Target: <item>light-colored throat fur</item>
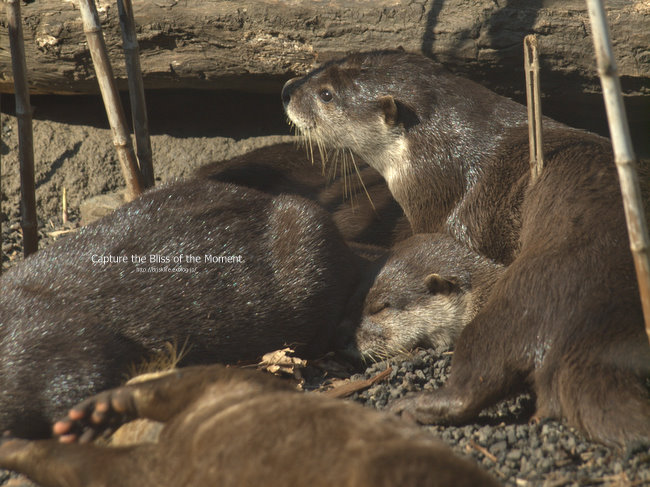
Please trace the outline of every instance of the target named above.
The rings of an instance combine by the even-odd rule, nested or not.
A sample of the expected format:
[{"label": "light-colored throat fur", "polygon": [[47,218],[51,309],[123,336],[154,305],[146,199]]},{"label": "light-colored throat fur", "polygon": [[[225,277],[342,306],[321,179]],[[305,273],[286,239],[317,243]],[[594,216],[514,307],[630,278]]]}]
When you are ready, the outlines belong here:
[{"label": "light-colored throat fur", "polygon": [[398,187],[403,177],[410,169],[410,152],[408,146],[408,140],[403,136],[395,137],[395,142],[386,146],[384,150],[367,159],[368,163],[372,166],[384,177],[392,193],[394,188]]}]

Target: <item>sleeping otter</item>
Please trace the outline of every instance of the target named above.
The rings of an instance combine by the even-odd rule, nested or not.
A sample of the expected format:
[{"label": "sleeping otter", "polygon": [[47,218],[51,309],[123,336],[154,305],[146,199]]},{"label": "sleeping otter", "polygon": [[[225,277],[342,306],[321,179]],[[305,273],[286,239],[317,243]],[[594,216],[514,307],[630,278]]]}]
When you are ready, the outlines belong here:
[{"label": "sleeping otter", "polygon": [[0,448],[0,466],[24,473],[43,487],[66,487],[86,485],[135,487],[184,485],[232,487],[251,486],[373,486],[498,486],[497,482],[471,462],[456,455],[447,447],[419,429],[393,417],[349,403],[319,395],[293,392],[287,384],[267,374],[216,365],[179,369],[161,378],[104,392],[83,402],[70,411],[68,418],[55,424],[54,428],[68,443],[83,433],[86,440],[131,418],[149,418],[165,422],[157,442],[117,448],[94,445],[62,444],[52,440],[31,441],[5,438]]},{"label": "sleeping otter", "polygon": [[357,280],[361,262],[346,245],[328,213],[309,200],[283,194],[277,196],[201,177],[157,187],[116,211],[45,248],[3,274],[0,280],[0,431],[10,430],[15,436],[48,436],[51,421],[84,397],[121,383],[129,368],[164,348],[167,341],[187,346],[183,363],[254,361],[263,354],[292,343],[304,358],[328,352],[334,345],[335,332]]},{"label": "sleeping otter", "polygon": [[361,305],[351,303],[350,308],[361,313],[360,319],[348,316],[348,323],[355,324],[353,344],[347,350],[364,359],[373,359],[390,356],[419,347],[451,347],[465,326],[473,319],[487,299],[494,283],[503,271],[503,266],[472,251],[445,234],[418,234],[395,245],[384,258],[376,260],[365,273],[366,285],[361,284],[356,293],[356,300],[363,300]]},{"label": "sleeping otter", "polygon": [[288,115],[297,128],[328,148],[351,152],[379,170],[416,232],[445,232],[474,251],[507,265],[483,308],[462,332],[457,342],[449,381],[442,389],[403,400],[395,407],[425,423],[469,421],[487,406],[522,389],[531,388],[536,394],[538,417],[562,417],[594,439],[609,444],[628,446],[650,442],[650,398],[643,381],[650,373],[650,348],[643,326],[643,318],[611,147],[607,139],[545,119],[544,131],[545,168],[536,181],[530,182],[526,108],[473,82],[452,75],[424,56],[399,52],[358,53],[326,64],[304,77],[287,82],[281,95]]}]

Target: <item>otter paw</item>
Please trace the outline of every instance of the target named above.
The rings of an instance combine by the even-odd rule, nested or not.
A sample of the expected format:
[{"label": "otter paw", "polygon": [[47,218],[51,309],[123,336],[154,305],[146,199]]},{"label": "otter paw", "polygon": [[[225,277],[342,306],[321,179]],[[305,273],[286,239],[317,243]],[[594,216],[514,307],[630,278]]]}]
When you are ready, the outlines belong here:
[{"label": "otter paw", "polygon": [[390,411],[407,419],[414,420],[421,424],[450,424],[462,422],[464,407],[463,401],[448,395],[441,391],[437,391],[432,393],[422,393],[410,395],[396,401],[389,407]]},{"label": "otter paw", "polygon": [[86,443],[100,436],[106,436],[113,432],[123,424],[135,418],[137,414],[132,390],[126,387],[122,387],[100,393],[87,399],[70,409],[66,417],[53,424],[53,434],[58,437],[60,442],[69,443],[73,442]]}]

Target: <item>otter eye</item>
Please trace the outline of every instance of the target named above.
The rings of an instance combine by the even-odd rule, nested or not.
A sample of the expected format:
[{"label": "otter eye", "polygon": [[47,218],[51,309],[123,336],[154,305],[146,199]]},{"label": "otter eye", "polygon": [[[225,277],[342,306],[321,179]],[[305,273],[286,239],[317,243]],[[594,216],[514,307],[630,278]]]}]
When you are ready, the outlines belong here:
[{"label": "otter eye", "polygon": [[333,97],[332,93],[327,89],[323,89],[319,92],[319,96],[322,101],[327,103],[331,101]]},{"label": "otter eye", "polygon": [[378,313],[384,310],[385,309],[390,307],[390,303],[388,302],[382,302],[374,304],[369,310],[368,309],[369,314],[373,315]]}]

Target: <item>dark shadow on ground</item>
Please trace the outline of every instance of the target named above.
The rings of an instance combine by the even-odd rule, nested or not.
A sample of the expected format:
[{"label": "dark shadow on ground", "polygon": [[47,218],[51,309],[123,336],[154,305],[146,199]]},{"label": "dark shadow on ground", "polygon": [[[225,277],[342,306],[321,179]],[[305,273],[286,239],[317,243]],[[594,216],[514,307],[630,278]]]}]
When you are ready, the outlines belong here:
[{"label": "dark shadow on ground", "polygon": [[[181,90],[151,90],[146,93],[147,108],[151,135],[166,134],[179,137],[211,137],[218,136],[239,139],[250,137],[290,133],[283,110],[279,94],[263,94],[233,91]],[[82,125],[103,128],[110,128],[108,122],[101,97],[96,95],[61,96],[50,95],[36,95],[31,97],[34,120],[49,120],[76,125]],[[15,103],[12,95],[2,94],[2,113],[15,114]],[[122,103],[130,126],[130,107],[127,93],[121,93]]]}]

